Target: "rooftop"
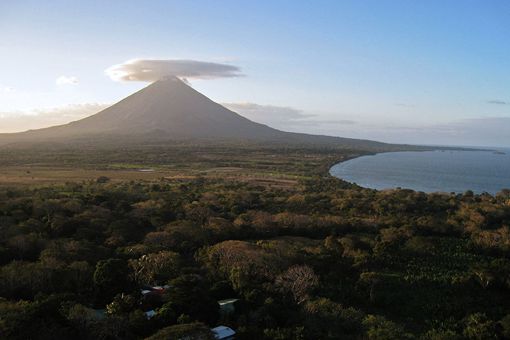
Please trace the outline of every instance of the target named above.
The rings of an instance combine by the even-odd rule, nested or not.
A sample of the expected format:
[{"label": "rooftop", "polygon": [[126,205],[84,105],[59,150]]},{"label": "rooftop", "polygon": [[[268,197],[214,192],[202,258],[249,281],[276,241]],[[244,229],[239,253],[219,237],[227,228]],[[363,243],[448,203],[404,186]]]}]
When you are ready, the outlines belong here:
[{"label": "rooftop", "polygon": [[224,339],[232,336],[236,334],[235,331],[230,328],[226,326],[220,326],[216,327],[211,329],[211,331],[216,335],[214,336],[218,339]]}]

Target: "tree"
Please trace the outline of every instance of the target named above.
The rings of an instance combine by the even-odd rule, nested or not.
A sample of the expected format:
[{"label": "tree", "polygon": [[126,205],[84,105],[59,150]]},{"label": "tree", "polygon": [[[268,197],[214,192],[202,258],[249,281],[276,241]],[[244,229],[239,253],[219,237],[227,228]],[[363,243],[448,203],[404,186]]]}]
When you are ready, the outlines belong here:
[{"label": "tree", "polygon": [[122,293],[116,295],[111,303],[106,306],[106,310],[107,314],[112,315],[125,315],[131,312],[137,307],[138,303],[137,299],[131,295]]},{"label": "tree", "polygon": [[387,319],[382,316],[376,315],[368,315],[363,321],[363,325],[365,328],[368,339],[373,340],[382,340],[405,339],[410,339],[411,335],[405,332],[402,327],[395,323]]},{"label": "tree", "polygon": [[496,331],[496,323],[488,318],[485,314],[481,313],[470,314],[466,319],[466,324],[464,329],[463,334],[466,338],[476,340],[482,340],[499,339]]},{"label": "tree", "polygon": [[304,331],[304,327],[297,327],[293,328],[272,328],[264,329],[264,334],[267,338],[275,340],[304,340],[305,338]]},{"label": "tree", "polygon": [[209,284],[205,282],[203,278],[197,275],[191,274],[186,274],[178,277],[170,282],[171,289],[165,294],[165,298],[169,301],[162,307],[173,311],[174,315],[178,316],[182,314],[189,315],[193,320],[197,320],[209,323],[215,323],[219,316],[219,306],[216,300],[209,295]]},{"label": "tree", "polygon": [[380,229],[380,238],[379,242],[375,245],[374,250],[374,254],[391,253],[396,251],[412,236],[410,230],[405,228],[401,228],[389,227],[391,228]]},{"label": "tree", "polygon": [[502,328],[503,337],[504,335],[506,338],[510,338],[510,314],[508,314],[499,321],[501,322],[499,322]]},{"label": "tree", "polygon": [[214,340],[215,337],[211,330],[204,323],[194,322],[196,323],[182,324],[167,327],[160,330],[156,333],[149,337],[145,340],[166,340],[170,339],[193,340]]},{"label": "tree", "polygon": [[93,282],[97,290],[98,296],[100,297],[109,299],[116,294],[124,291],[130,289],[129,270],[127,264],[124,260],[111,258],[107,260],[102,260],[97,263],[95,271],[93,275]]},{"label": "tree", "polygon": [[55,294],[54,295],[42,296],[35,300],[30,302],[26,301],[10,302],[0,298],[0,335],[2,339],[12,339],[16,340],[33,339],[69,339],[72,335],[64,317],[61,313],[61,306],[69,303],[70,295],[66,294],[59,295]]},{"label": "tree", "polygon": [[260,247],[249,242],[233,240],[223,242],[219,243],[207,249],[205,253],[205,261],[209,269],[215,274],[229,280],[233,288],[237,290],[243,290],[264,281],[273,281],[282,265],[283,260],[278,256],[273,253],[269,253]]},{"label": "tree", "polygon": [[135,281],[140,284],[160,284],[171,279],[176,277],[178,274],[181,261],[179,254],[171,251],[159,251],[161,252],[144,255],[136,260],[131,260],[129,263],[131,268],[133,269]]},{"label": "tree", "polygon": [[11,251],[15,256],[16,259],[21,260],[33,260],[37,258],[42,247],[43,240],[38,236],[34,233],[31,233],[27,235],[18,235],[11,238],[7,240],[7,244]]},{"label": "tree", "polygon": [[348,335],[360,334],[361,328],[361,324],[364,314],[360,311],[353,308],[345,308],[339,304],[326,298],[321,298],[309,301],[304,306],[305,318],[305,322],[308,338],[313,339],[338,339]]},{"label": "tree", "polygon": [[304,265],[297,265],[289,268],[284,273],[277,277],[275,281],[276,285],[282,289],[291,293],[296,303],[300,304],[304,302],[308,299],[310,291],[318,285],[319,279],[311,267]]},{"label": "tree", "polygon": [[344,248],[342,244],[338,238],[330,235],[324,241],[324,247],[328,253],[334,256],[340,257],[342,256],[344,252]]}]

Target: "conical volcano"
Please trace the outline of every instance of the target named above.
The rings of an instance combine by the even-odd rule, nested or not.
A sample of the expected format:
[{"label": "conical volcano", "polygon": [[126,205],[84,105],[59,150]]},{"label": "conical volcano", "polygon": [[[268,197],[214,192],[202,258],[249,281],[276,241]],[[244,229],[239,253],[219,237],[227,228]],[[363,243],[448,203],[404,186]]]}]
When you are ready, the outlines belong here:
[{"label": "conical volcano", "polygon": [[172,77],[158,81],[131,95],[110,107],[90,117],[68,124],[65,128],[71,130],[75,133],[110,133],[118,135],[129,134],[145,134],[156,133],[160,135],[165,134],[169,139],[220,138],[224,139],[235,138],[269,138],[278,134],[278,131],[267,126],[253,122],[235,113],[216,103],[187,85],[178,78]]},{"label": "conical volcano", "polygon": [[93,142],[99,137],[121,140],[136,137],[136,141],[151,140],[191,140],[226,141],[230,140],[296,144],[323,144],[350,147],[354,146],[375,147],[385,145],[382,143],[360,140],[285,132],[252,121],[216,103],[175,77],[169,77],[155,82],[98,113],[86,118],[64,125],[12,134],[0,134],[0,144],[46,141],[58,142],[76,139]]}]

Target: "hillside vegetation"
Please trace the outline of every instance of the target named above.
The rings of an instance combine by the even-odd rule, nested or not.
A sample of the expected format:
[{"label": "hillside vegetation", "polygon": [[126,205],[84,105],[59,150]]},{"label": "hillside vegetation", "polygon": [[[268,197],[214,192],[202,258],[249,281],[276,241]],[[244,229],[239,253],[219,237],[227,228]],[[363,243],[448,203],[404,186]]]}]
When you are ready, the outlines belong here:
[{"label": "hillside vegetation", "polygon": [[[363,153],[356,150],[199,147],[191,147],[144,150],[61,150],[57,152],[1,150],[2,171],[17,169],[25,176],[18,182],[5,180],[0,187],[0,334],[7,339],[133,339],[212,338],[209,329],[221,324],[236,329],[238,339],[497,339],[510,338],[510,190],[494,196],[466,194],[427,194],[404,190],[378,191],[361,188],[326,175],[330,164]],[[62,179],[51,184],[30,178],[39,171],[52,172],[51,164],[64,172],[88,171],[81,180]],[[234,312],[221,312],[217,300],[236,298]],[[144,296],[140,291],[152,286],[168,287],[160,294]],[[149,320],[144,313],[150,309],[156,313]],[[152,166],[155,174],[138,171]],[[85,179],[98,171],[103,175]]]}]

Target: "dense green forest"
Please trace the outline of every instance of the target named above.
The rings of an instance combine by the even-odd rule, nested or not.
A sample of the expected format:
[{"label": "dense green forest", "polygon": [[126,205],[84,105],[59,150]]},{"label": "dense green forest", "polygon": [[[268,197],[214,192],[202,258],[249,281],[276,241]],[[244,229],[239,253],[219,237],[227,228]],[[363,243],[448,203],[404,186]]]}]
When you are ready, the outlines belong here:
[{"label": "dense green forest", "polygon": [[[202,166],[189,178],[163,178],[151,180],[113,180],[107,177],[48,185],[0,185],[0,336],[5,339],[214,339],[209,329],[222,324],[237,331],[237,339],[510,339],[510,191],[503,191],[497,195],[451,194],[428,194],[406,190],[375,191],[359,187],[327,176],[327,167],[335,157],[330,152],[314,157],[303,151],[293,151],[294,158],[270,157],[268,162],[255,162],[256,169],[282,173],[291,168],[296,181],[286,185],[261,185],[256,182],[218,176],[201,175]],[[247,159],[255,157],[254,152],[243,154],[244,161],[214,159],[215,166],[246,166]],[[221,310],[217,300],[237,299],[230,310]],[[9,153],[12,163],[21,162],[23,154]],[[137,160],[138,164],[151,165],[159,161],[155,158],[149,161]]]}]

